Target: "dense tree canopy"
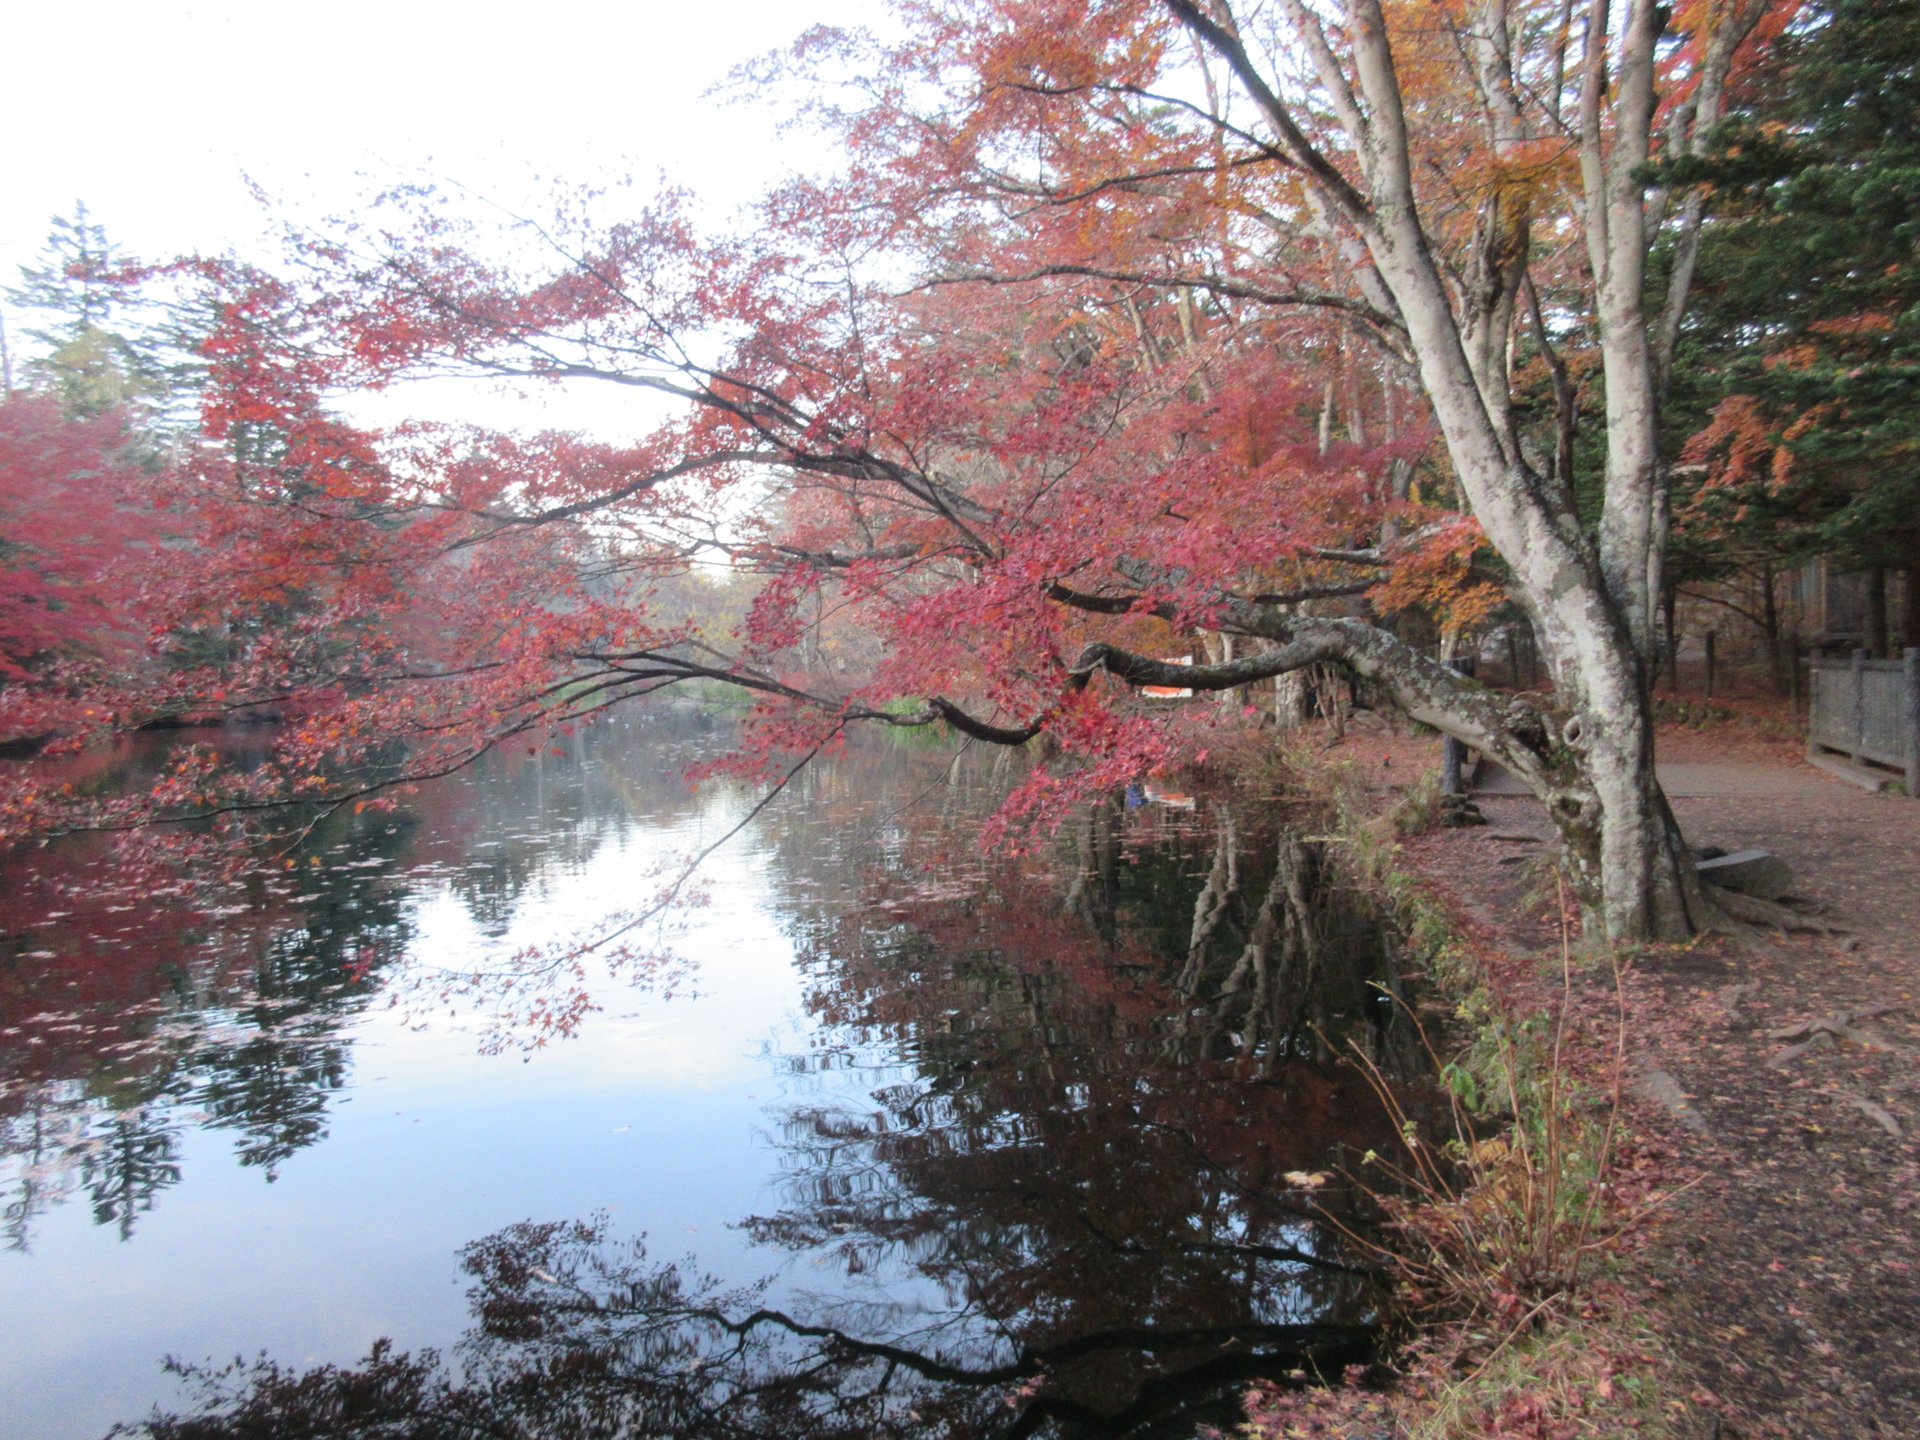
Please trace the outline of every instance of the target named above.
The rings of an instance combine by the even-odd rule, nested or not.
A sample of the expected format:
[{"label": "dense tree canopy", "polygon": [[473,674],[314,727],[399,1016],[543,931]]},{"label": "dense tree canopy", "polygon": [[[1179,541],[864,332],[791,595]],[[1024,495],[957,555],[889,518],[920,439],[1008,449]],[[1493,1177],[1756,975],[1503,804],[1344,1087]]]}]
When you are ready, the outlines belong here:
[{"label": "dense tree canopy", "polygon": [[[444,195],[406,189],[355,221],[296,237],[282,272],[203,261],[170,272],[207,314],[205,433],[165,481],[180,555],[149,597],[158,654],[98,709],[123,721],[196,707],[282,714],[277,760],[243,776],[192,763],[160,798],[174,813],[243,819],[284,794],[357,802],[398,773],[432,774],[525,731],[689,681],[723,682],[756,698],[740,768],[774,774],[855,722],[947,726],[985,743],[1049,736],[1055,758],[1010,803],[1003,825],[1058,814],[1063,800],[1199,754],[1218,712],[1137,704],[1139,685],[1228,690],[1323,662],[1365,677],[1410,713],[1498,757],[1549,801],[1594,918],[1614,934],[1681,933],[1706,915],[1653,778],[1646,678],[1664,543],[1657,392],[1690,266],[1648,304],[1648,235],[1663,217],[1691,247],[1702,210],[1646,203],[1647,160],[1698,148],[1742,59],[1786,11],[1757,0],[1682,9],[1351,2],[1336,19],[1295,3],[1250,16],[1190,0],[905,5],[903,43],[821,32],[774,65],[807,76],[846,139],[847,174],[783,188],[742,233],[701,235],[671,195],[623,212],[604,199],[538,224],[476,226]],[[336,398],[433,373],[617,387],[662,421],[632,444],[411,423],[379,433],[342,420]],[[1552,673],[1552,696],[1516,700],[1483,690],[1395,631],[1394,614],[1416,609],[1455,634],[1499,600],[1470,561],[1485,538],[1501,559]],[[1604,390],[1604,475],[1575,474],[1571,370],[1585,365]],[[730,628],[673,599],[710,566],[757,587],[743,622]],[[14,797],[16,828],[62,822],[54,795]],[[1227,637],[1188,667],[1198,633]],[[861,637],[830,659],[825,632]],[[131,801],[91,823],[136,819]]]}]

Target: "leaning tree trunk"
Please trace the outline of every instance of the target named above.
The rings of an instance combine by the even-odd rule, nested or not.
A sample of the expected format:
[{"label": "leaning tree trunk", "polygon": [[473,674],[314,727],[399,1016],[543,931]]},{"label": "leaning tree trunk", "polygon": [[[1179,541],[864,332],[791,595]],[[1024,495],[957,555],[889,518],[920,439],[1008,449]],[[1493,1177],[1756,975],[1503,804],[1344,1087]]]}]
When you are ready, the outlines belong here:
[{"label": "leaning tree trunk", "polygon": [[[1256,603],[1222,600],[1220,623],[1272,643],[1272,648],[1229,662],[1182,667],[1100,642],[1086,646],[1071,671],[1080,684],[1102,672],[1132,685],[1180,685],[1200,692],[1233,688],[1330,663],[1372,683],[1408,715],[1496,759],[1539,796],[1566,842],[1571,877],[1591,932],[1615,940],[1680,939],[1714,918],[1716,908],[1705,899],[1653,767],[1653,726],[1643,661],[1589,564],[1558,606],[1534,617],[1556,686],[1549,710],[1533,697],[1503,695],[1415,650],[1382,628],[1355,619],[1287,615]],[[929,711],[977,739],[1016,744],[1040,730],[1041,721],[1018,731],[980,724],[942,700]]]},{"label": "leaning tree trunk", "polygon": [[[1700,906],[1682,845],[1654,772],[1650,684],[1649,556],[1615,574],[1606,566],[1606,536],[1597,546],[1584,535],[1572,492],[1538,474],[1492,422],[1466,349],[1453,340],[1442,292],[1425,259],[1410,243],[1382,271],[1402,284],[1402,310],[1417,341],[1416,352],[1457,472],[1491,541],[1511,565],[1517,592],[1552,674],[1566,753],[1530,782],[1552,810],[1574,857],[1583,906],[1612,939],[1680,938],[1697,927]],[[1651,514],[1651,473],[1635,472],[1643,510]]]}]

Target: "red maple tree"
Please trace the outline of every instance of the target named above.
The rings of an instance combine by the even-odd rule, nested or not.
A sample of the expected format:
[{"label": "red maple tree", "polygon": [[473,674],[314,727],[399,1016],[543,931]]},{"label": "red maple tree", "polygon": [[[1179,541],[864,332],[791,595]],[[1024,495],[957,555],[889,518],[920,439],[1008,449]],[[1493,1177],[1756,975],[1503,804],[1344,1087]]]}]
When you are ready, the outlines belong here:
[{"label": "red maple tree", "polygon": [[[1692,145],[1770,7],[1762,0],[1689,10],[1679,46],[1662,44],[1665,11],[1593,9],[1583,31],[1557,7],[1413,6],[1353,0],[1338,27],[1292,2],[1257,21],[1188,0],[976,0],[905,10],[913,39],[876,53],[856,37],[816,34],[791,63],[859,75],[861,103],[842,114],[849,173],[773,194],[755,230],[702,236],[670,195],[624,219],[481,229],[436,193],[410,189],[298,246],[284,277],[201,264],[219,320],[209,340],[208,447],[182,468],[180,500],[207,564],[168,597],[170,627],[222,631],[227,652],[115,707],[136,714],[201,691],[289,714],[275,763],[241,777],[203,767],[166,799],[194,813],[239,813],[289,793],[348,802],[393,779],[392,743],[409,748],[401,773],[435,774],[509,737],[671,685],[714,680],[755,696],[739,768],[768,773],[859,722],[946,726],[987,743],[1051,735],[1060,758],[1015,797],[1009,817],[1055,814],[1063,798],[1163,767],[1204,747],[1198,715],[1131,703],[1139,685],[1225,690],[1325,662],[1368,678],[1415,716],[1497,757],[1550,802],[1591,914],[1611,934],[1679,933],[1709,913],[1653,777],[1647,685],[1659,567],[1657,401],[1665,332],[1640,301],[1650,225],[1643,172],[1661,105],[1667,145]],[[377,434],[342,422],[329,400],[426,373],[607,386],[678,407],[631,445],[415,425]],[[1379,587],[1383,610],[1432,601],[1444,625],[1469,625],[1492,598],[1464,562],[1483,531],[1506,564],[1555,681],[1545,704],[1495,696],[1361,615],[1316,607]],[[1528,345],[1560,375],[1570,312],[1584,311],[1609,404],[1604,513],[1584,525],[1564,442],[1578,410],[1560,388],[1544,429],[1521,411],[1516,375]],[[716,556],[759,585],[743,624],[716,628],[659,599]],[[806,650],[828,614],[867,639],[873,664],[843,671]],[[1198,632],[1233,637],[1195,665],[1171,664]],[[1700,216],[1674,215],[1684,249]]]}]

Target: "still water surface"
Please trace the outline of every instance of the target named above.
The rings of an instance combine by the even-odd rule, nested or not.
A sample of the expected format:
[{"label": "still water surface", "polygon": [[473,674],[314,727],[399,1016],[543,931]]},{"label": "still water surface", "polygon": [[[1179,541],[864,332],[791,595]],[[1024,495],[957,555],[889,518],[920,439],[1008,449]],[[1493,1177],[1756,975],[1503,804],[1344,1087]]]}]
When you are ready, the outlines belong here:
[{"label": "still water surface", "polygon": [[[1394,1044],[1366,987],[1385,957],[1379,936],[1345,911],[1313,852],[1219,806],[1133,793],[1070,824],[1052,854],[1015,864],[975,854],[970,831],[1009,783],[991,758],[875,745],[819,763],[701,866],[699,893],[624,937],[630,958],[581,962],[595,1009],[570,1040],[498,1016],[527,1010],[526,988],[451,981],[607,928],[733,827],[754,798],[680,778],[720,738],[701,726],[611,722],[533,756],[504,757],[418,793],[399,811],[335,818],[233,891],[115,894],[85,845],[40,853],[0,876],[7,949],[0,956],[0,1435],[82,1437],[192,1400],[162,1358],[219,1364],[264,1353],[286,1372],[359,1361],[382,1338],[402,1352],[437,1346],[464,1380],[432,1391],[443,1408],[483,1405],[505,1433],[844,1434],[1191,1434],[1198,1418],[1228,1419],[1236,1387],[1316,1346],[1332,1365],[1362,1350],[1374,1290],[1315,1214],[1344,1205],[1338,1170],[1382,1137],[1362,1085],[1311,1057],[1308,1025],[1346,1025],[1381,1051]],[[552,1411],[556,1355],[598,1357],[566,1415]],[[532,1375],[547,1411],[497,1397]]]}]

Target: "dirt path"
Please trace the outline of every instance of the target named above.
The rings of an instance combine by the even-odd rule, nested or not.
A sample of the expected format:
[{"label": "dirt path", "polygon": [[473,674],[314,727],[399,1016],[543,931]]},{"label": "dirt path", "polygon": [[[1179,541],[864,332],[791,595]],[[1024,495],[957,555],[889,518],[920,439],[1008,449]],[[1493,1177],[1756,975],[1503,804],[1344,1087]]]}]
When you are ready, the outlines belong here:
[{"label": "dirt path", "polygon": [[[1644,1284],[1699,1385],[1709,1433],[1766,1440],[1912,1440],[1920,1435],[1920,801],[1867,794],[1808,768],[1773,746],[1729,744],[1722,736],[1682,734],[1662,742],[1675,809],[1692,844],[1772,849],[1794,868],[1798,890],[1848,933],[1656,951],[1635,960],[1627,981],[1630,1042],[1645,1097],[1637,1120],[1663,1144],[1676,1169],[1702,1177],[1673,1207],[1643,1262]],[[1521,902],[1546,820],[1530,797],[1482,796],[1487,828],[1436,833],[1412,844],[1411,855],[1503,947],[1548,952],[1557,946],[1553,922]]]}]

